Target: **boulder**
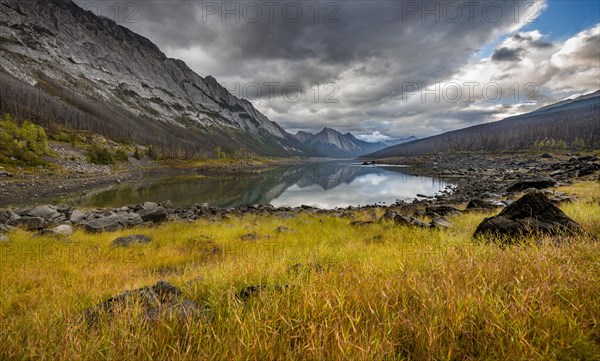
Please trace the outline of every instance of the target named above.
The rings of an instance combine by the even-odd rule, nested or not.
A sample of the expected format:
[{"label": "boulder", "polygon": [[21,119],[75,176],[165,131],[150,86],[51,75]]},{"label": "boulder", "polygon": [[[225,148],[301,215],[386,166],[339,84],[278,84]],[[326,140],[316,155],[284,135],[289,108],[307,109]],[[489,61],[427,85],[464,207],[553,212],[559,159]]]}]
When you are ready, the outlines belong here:
[{"label": "boulder", "polygon": [[28,212],[30,216],[43,218],[46,222],[50,222],[62,216],[60,212],[58,212],[57,208],[53,206],[48,205],[45,205],[34,208]]},{"label": "boulder", "polygon": [[143,223],[142,218],[138,214],[132,213],[127,213],[125,214],[116,214],[92,220],[85,223],[83,225],[86,230],[90,232],[95,232],[114,231],[120,229],[137,225]]},{"label": "boulder", "polygon": [[287,227],[283,226],[280,226],[275,229],[276,234],[277,233],[286,233],[293,232],[295,231]]},{"label": "boulder", "polygon": [[83,212],[78,210],[74,210],[71,215],[70,217],[70,221],[74,224],[78,224],[86,220],[86,214]]},{"label": "boulder", "polygon": [[51,234],[67,236],[69,236],[73,234],[73,228],[69,225],[60,225],[56,227],[49,230],[48,232]]},{"label": "boulder", "polygon": [[480,199],[471,199],[467,205],[466,209],[470,210],[473,209],[493,209],[499,207],[497,204],[491,201]]},{"label": "boulder", "polygon": [[556,185],[556,181],[554,179],[547,177],[542,177],[538,178],[533,178],[525,180],[521,180],[514,183],[507,188],[507,192],[518,192],[523,191],[530,188],[541,189],[552,187]]},{"label": "boulder", "polygon": [[580,170],[579,168],[578,175],[580,177],[590,175],[594,173],[598,168],[595,164],[585,164]]},{"label": "boulder", "polygon": [[452,227],[452,223],[447,220],[446,218],[442,217],[434,217],[430,223],[430,227],[435,228],[441,228],[445,229],[450,228]]},{"label": "boulder", "polygon": [[25,216],[17,218],[11,219],[8,224],[12,226],[23,228],[23,229],[32,231],[35,230],[39,230],[43,229],[45,221],[40,217]]},{"label": "boulder", "polygon": [[105,318],[111,318],[116,311],[125,309],[129,307],[140,307],[142,312],[142,317],[147,321],[156,321],[161,317],[174,317],[181,320],[192,319],[202,315],[207,316],[210,310],[199,305],[195,302],[189,299],[185,298],[181,290],[165,281],[161,280],[154,285],[124,292],[108,299],[84,311],[83,320],[90,324],[94,324]]},{"label": "boulder", "polygon": [[0,224],[6,224],[12,217],[13,219],[11,212],[7,210],[1,209],[0,210]]},{"label": "boulder", "polygon": [[143,208],[146,209],[152,209],[158,207],[158,204],[154,202],[146,202],[143,204]]},{"label": "boulder", "polygon": [[8,237],[1,233],[0,234],[0,242],[10,241],[9,240],[9,238]]},{"label": "boulder", "polygon": [[521,198],[507,207],[500,213],[496,216],[485,219],[476,229],[474,236],[487,235],[519,236],[534,233],[557,234],[572,234],[581,231],[581,227],[575,222],[567,216],[555,205],[549,200],[543,192],[533,192],[525,195]]},{"label": "boulder", "polygon": [[424,228],[428,228],[429,224],[426,223],[417,218],[411,216],[397,215],[394,219],[395,223],[399,225],[404,225],[420,227]]},{"label": "boulder", "polygon": [[149,236],[140,234],[137,234],[133,235],[115,238],[112,242],[112,245],[119,247],[127,247],[136,244],[148,243],[153,239]]},{"label": "boulder", "polygon": [[140,210],[136,212],[141,218],[145,222],[150,221],[156,223],[162,222],[167,220],[168,214],[165,208],[161,206],[158,206],[153,208],[145,208]]},{"label": "boulder", "polygon": [[399,215],[397,211],[393,210],[387,210],[381,218],[380,221],[392,221]]}]

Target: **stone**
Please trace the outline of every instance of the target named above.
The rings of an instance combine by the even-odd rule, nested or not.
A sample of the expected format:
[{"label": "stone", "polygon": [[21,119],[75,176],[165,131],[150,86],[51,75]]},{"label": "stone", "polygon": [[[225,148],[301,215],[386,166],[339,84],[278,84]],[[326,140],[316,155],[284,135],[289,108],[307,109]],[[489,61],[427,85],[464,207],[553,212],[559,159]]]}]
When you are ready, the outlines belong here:
[{"label": "stone", "polygon": [[258,234],[253,232],[254,233],[251,233],[245,234],[241,236],[241,240],[248,241],[255,241],[259,239],[259,235]]},{"label": "stone", "polygon": [[1,209],[0,210],[0,224],[6,224],[12,217],[13,219],[11,212],[7,210]]},{"label": "stone", "polygon": [[9,241],[9,238],[5,235],[1,233],[0,234],[0,242],[4,242]]},{"label": "stone", "polygon": [[580,177],[590,175],[594,173],[598,168],[596,165],[592,164],[586,164],[588,165],[584,165],[580,170],[579,168],[578,175]]},{"label": "stone", "polygon": [[483,235],[497,235],[514,237],[534,233],[552,234],[556,235],[567,234],[573,234],[581,231],[581,227],[575,222],[567,216],[555,205],[549,200],[543,192],[534,192],[525,195],[521,198],[508,206],[496,216],[487,218],[478,226],[474,234],[475,237]]},{"label": "stone", "polygon": [[514,183],[507,188],[507,192],[518,192],[523,191],[530,188],[534,188],[539,190],[555,186],[557,182],[553,179],[548,177],[542,177],[538,178],[533,178],[525,180],[518,181]]},{"label": "stone", "polygon": [[86,215],[84,212],[77,210],[75,210],[71,213],[70,220],[73,224],[78,224],[86,220]]},{"label": "stone", "polygon": [[56,227],[49,230],[48,232],[52,234],[58,235],[69,236],[73,234],[73,228],[69,225],[60,225]]},{"label": "stone", "polygon": [[499,207],[500,206],[491,201],[480,199],[471,199],[467,205],[466,209],[470,210],[473,209],[494,209]]},{"label": "stone", "polygon": [[143,223],[142,218],[138,214],[132,213],[127,213],[125,214],[116,214],[105,217],[100,218],[85,222],[83,225],[86,230],[90,232],[98,232],[113,231],[137,225]]},{"label": "stone", "polygon": [[161,206],[158,206],[153,208],[145,208],[140,210],[136,212],[141,218],[145,222],[149,221],[156,223],[162,222],[167,220],[168,214],[165,208]]},{"label": "stone", "polygon": [[293,232],[295,231],[287,227],[283,226],[280,226],[275,229],[276,234],[277,233],[286,233]]},{"label": "stone", "polygon": [[361,227],[368,226],[374,224],[374,222],[370,221],[354,221],[349,224],[352,226],[357,227]]},{"label": "stone", "polygon": [[43,229],[45,221],[40,217],[25,216],[9,220],[9,225],[21,228],[32,231],[35,230],[39,230]]},{"label": "stone", "polygon": [[158,204],[154,202],[146,202],[143,204],[143,208],[146,209],[152,209],[158,207]]},{"label": "stone", "polygon": [[392,221],[399,215],[397,211],[393,210],[387,210],[381,218],[380,220],[383,221]]},{"label": "stone", "polygon": [[35,208],[28,212],[30,216],[43,218],[45,221],[49,222],[61,217],[61,213],[56,209],[56,207],[48,205],[44,205]]},{"label": "stone", "polygon": [[430,227],[435,228],[441,228],[445,229],[450,228],[452,227],[452,223],[447,220],[446,218],[442,217],[434,217],[430,223]]},{"label": "stone", "polygon": [[290,288],[290,286],[286,284],[280,285],[282,284],[276,284],[272,286],[266,285],[250,285],[245,287],[236,294],[237,298],[243,302],[247,302],[252,298],[257,296],[261,293],[265,291],[270,290],[282,291],[286,289]]},{"label": "stone", "polygon": [[210,311],[207,307],[202,307],[192,300],[185,298],[180,289],[165,281],[161,280],[154,285],[140,288],[135,290],[131,290],[121,293],[85,310],[83,316],[83,320],[89,324],[94,324],[105,318],[111,319],[116,310],[122,310],[129,307],[140,307],[145,321],[155,322],[161,317],[174,317],[180,320],[187,320],[196,318],[199,316],[210,316]]},{"label": "stone", "polygon": [[428,228],[429,226],[430,225],[417,218],[411,216],[397,215],[394,220],[396,224],[402,225],[415,226],[424,228]]},{"label": "stone", "polygon": [[136,234],[134,235],[127,236],[115,238],[112,242],[113,247],[114,246],[123,247],[127,247],[136,244],[148,243],[153,239],[149,236],[140,234]]}]

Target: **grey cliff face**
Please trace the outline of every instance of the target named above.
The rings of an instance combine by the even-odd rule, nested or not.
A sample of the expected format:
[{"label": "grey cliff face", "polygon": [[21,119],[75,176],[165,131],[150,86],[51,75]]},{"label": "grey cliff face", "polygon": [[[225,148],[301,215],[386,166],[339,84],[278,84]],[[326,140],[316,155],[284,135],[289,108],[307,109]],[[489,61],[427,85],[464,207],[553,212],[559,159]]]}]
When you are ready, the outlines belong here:
[{"label": "grey cliff face", "polygon": [[[183,61],[167,58],[161,50],[149,40],[105,18],[97,16],[80,8],[70,0],[0,0],[0,29],[2,44],[0,48],[0,70],[29,85],[47,91],[52,88],[60,87],[70,89],[80,97],[117,108],[118,112],[143,119],[151,119],[168,133],[180,133],[189,142],[203,143],[203,137],[228,140],[232,147],[236,145],[236,137],[247,138],[242,144],[254,151],[269,149],[266,153],[294,154],[302,153],[296,147],[301,144],[277,124],[268,119],[245,100],[236,98],[210,76],[203,78],[191,70]],[[193,133],[190,137],[185,136],[186,132]]]}]

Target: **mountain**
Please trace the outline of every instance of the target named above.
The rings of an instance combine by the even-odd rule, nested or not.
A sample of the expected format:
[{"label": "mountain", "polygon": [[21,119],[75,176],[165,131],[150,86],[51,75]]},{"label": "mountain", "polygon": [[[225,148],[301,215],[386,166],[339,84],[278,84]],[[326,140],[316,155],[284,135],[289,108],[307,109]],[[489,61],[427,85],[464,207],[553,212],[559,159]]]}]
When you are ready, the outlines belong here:
[{"label": "mountain", "polygon": [[360,140],[350,133],[343,134],[336,130],[325,127],[322,131],[314,135],[310,133],[301,131],[295,134],[296,139],[306,146],[309,146],[312,151],[324,156],[345,158],[350,157],[355,157],[370,153],[386,147],[384,143],[371,143]]},{"label": "mountain", "polygon": [[65,127],[95,132],[116,140],[153,144],[167,153],[175,155],[213,154],[219,145],[224,151],[244,149],[258,154],[284,156],[305,154],[304,146],[292,136],[253,107],[249,101],[236,98],[210,76],[204,78],[193,72],[183,61],[169,58],[151,41],[104,17],[100,17],[82,9],[70,0],[0,0],[0,81],[1,85],[0,112],[7,112],[21,118],[27,117],[47,127]]},{"label": "mountain", "polygon": [[511,150],[526,150],[535,147],[540,141],[553,140],[557,142],[563,141],[568,145],[572,145],[577,142],[580,146],[590,149],[600,149],[600,91],[547,106],[526,114],[507,118],[500,121],[470,127],[390,147],[365,156],[364,158],[373,159],[403,156],[416,156],[431,153],[459,151],[488,151]]}]

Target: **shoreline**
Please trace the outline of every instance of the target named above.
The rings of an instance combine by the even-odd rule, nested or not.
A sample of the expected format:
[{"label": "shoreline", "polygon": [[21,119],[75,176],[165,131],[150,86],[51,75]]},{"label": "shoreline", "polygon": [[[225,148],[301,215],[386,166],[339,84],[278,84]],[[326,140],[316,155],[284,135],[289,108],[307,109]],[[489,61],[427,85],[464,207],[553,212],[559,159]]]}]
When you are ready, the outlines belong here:
[{"label": "shoreline", "polygon": [[[554,203],[570,202],[575,199],[571,195],[546,189],[569,185],[581,181],[600,181],[600,164],[597,156],[569,157],[565,156],[547,157],[526,156],[516,160],[514,155],[508,156],[475,155],[470,157],[462,155],[449,155],[445,156],[423,157],[401,160],[407,166],[404,170],[407,174],[453,179],[455,186],[451,189],[446,189],[431,197],[416,195],[414,201],[399,201],[394,204],[377,204],[330,209],[322,209],[306,206],[277,208],[271,205],[251,205],[241,204],[232,208],[221,208],[199,203],[186,207],[175,207],[170,202],[154,203],[152,199],[146,199],[144,204],[131,204],[100,208],[76,208],[66,205],[43,205],[39,202],[23,207],[4,207],[7,216],[16,224],[19,217],[40,217],[33,209],[39,209],[50,218],[43,216],[31,225],[25,224],[33,230],[46,230],[61,224],[86,226],[91,221],[114,216],[118,229],[144,224],[148,225],[169,221],[195,221],[199,219],[221,220],[248,214],[282,217],[293,217],[302,214],[328,215],[352,219],[354,212],[369,211],[396,211],[408,216],[428,219],[449,214],[483,208],[494,209],[506,206],[531,189],[544,189]],[[230,162],[213,166],[207,163],[202,167],[184,162],[169,162],[158,167],[136,169],[132,171],[108,175],[92,179],[68,179],[67,186],[62,185],[61,191],[65,193],[95,189],[151,176],[186,174],[192,172],[196,174],[209,176],[251,174],[276,166],[301,161],[288,159],[265,162]],[[57,196],[55,185],[56,179],[47,178],[43,186],[34,190],[37,195],[50,194]],[[26,188],[16,197],[22,197],[33,191],[33,187]],[[469,168],[462,168],[461,164],[469,164]]]}]

